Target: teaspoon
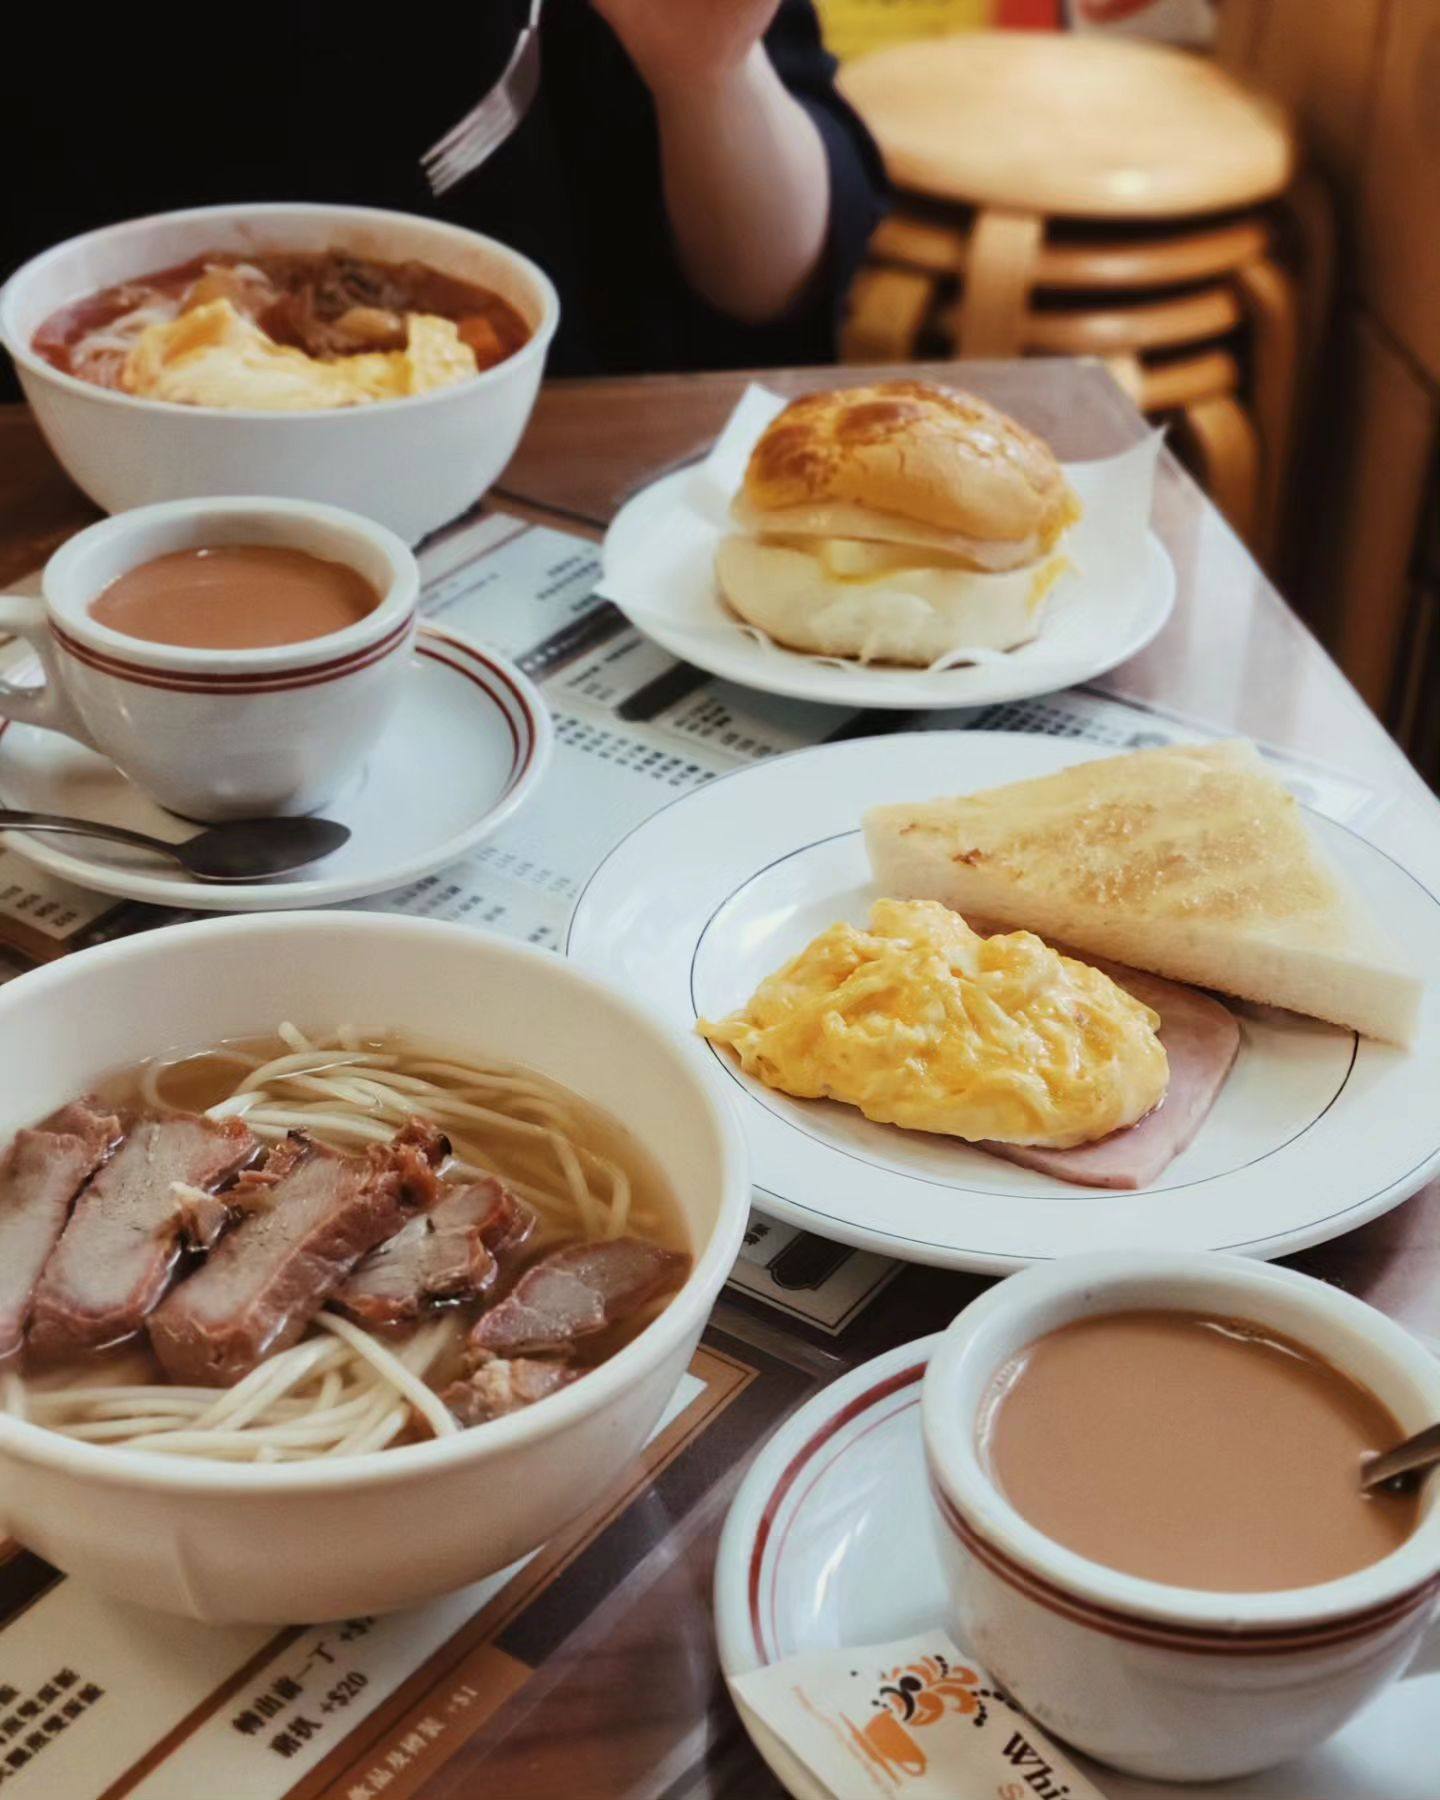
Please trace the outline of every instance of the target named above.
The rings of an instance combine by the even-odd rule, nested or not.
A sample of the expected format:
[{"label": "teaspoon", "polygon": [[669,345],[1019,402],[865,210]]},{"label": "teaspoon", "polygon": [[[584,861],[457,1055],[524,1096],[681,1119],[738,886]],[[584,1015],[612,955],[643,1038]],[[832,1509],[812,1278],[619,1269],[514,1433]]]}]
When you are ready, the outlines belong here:
[{"label": "teaspoon", "polygon": [[173,861],[200,880],[215,882],[242,882],[287,873],[323,858],[342,846],[351,835],[349,828],[337,822],[313,817],[282,817],[229,821],[206,828],[186,841],[172,842],[103,822],[18,810],[0,809],[0,828],[94,836],[143,849]]},{"label": "teaspoon", "polygon": [[1435,1424],[1415,1434],[1390,1450],[1370,1457],[1361,1466],[1361,1486],[1363,1491],[1372,1491],[1387,1485],[1410,1487],[1427,1470],[1440,1464],[1440,1424]]}]

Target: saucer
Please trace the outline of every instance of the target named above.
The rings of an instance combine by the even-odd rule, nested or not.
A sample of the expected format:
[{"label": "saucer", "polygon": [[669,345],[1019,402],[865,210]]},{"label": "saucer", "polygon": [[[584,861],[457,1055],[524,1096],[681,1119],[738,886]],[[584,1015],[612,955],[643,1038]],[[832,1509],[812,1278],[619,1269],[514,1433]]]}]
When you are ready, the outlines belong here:
[{"label": "saucer", "polygon": [[[933,1627],[943,1614],[944,1576],[932,1536],[919,1403],[925,1369],[941,1333],[889,1351],[822,1390],[786,1422],[764,1446],[731,1505],[718,1553],[714,1597],[719,1657],[727,1678],[806,1652],[891,1642]],[[1119,1773],[1071,1752],[1108,1800],[1168,1800],[1190,1791],[1222,1800],[1433,1800],[1434,1719],[1440,1715],[1440,1670],[1396,1681],[1321,1749],[1268,1771],[1191,1790]],[[826,1800],[825,1792],[779,1740],[742,1705],[739,1714],[757,1749],[795,1800]]]},{"label": "saucer", "polygon": [[[139,851],[89,838],[5,832],[2,842],[38,866],[84,888],[173,908],[226,912],[328,905],[394,889],[455,861],[509,818],[532,792],[547,765],[554,735],[548,711],[536,689],[511,663],[466,638],[422,625],[400,703],[365,766],[323,812],[351,829],[351,840],[322,862],[290,875],[252,883],[208,884]],[[162,809],[101,755],[59,734],[9,721],[0,725],[0,805],[116,823],[173,842],[183,842],[201,828]]]},{"label": "saucer", "polygon": [[982,663],[938,670],[869,664],[812,655],[782,646],[743,625],[720,598],[712,569],[723,529],[682,503],[695,472],[687,468],[662,477],[633,495],[613,520],[602,547],[605,575],[599,591],[671,655],[724,679],[776,695],[855,709],[945,710],[1006,702],[1052,692],[1090,681],[1138,653],[1164,627],[1173,607],[1177,583],[1174,565],[1159,538],[1148,530],[1134,567],[1111,579],[1101,543],[1080,554],[1088,568],[1062,582],[1047,612],[1044,628],[1035,640],[1006,654],[989,653]]}]

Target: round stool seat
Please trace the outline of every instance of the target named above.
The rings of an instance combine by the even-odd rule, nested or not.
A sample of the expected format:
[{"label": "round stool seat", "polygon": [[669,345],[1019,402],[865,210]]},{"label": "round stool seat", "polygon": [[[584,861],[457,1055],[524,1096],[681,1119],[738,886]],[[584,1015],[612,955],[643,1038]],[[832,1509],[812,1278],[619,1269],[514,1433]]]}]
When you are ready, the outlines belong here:
[{"label": "round stool seat", "polygon": [[1178,217],[1255,205],[1282,192],[1294,171],[1294,144],[1283,114],[1207,60],[1155,44],[1042,32],[977,32],[892,46],[847,65],[840,85],[874,134],[896,186],[936,198],[1052,216],[1124,220]]}]

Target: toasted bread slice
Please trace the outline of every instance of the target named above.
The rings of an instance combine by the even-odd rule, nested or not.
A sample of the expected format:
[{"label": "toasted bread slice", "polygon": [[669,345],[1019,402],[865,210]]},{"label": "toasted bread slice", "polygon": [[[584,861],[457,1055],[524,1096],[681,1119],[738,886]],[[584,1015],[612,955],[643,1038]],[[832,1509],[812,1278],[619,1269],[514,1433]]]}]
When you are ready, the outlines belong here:
[{"label": "toasted bread slice", "polygon": [[1059,773],[953,799],[873,808],[864,818],[867,846],[876,881],[888,897],[937,899],[960,913],[1023,929],[1165,976],[1319,1018],[1401,1044],[1413,1041],[1423,984],[1325,859],[1292,796],[1268,774],[1251,744],[1228,743],[1147,750],[1076,765]]}]

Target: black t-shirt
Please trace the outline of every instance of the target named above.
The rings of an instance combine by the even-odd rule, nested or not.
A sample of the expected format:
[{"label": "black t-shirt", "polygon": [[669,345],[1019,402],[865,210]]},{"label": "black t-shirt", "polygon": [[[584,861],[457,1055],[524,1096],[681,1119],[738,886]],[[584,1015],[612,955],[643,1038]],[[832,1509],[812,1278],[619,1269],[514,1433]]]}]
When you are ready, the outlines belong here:
[{"label": "black t-shirt", "polygon": [[64,237],[127,217],[199,204],[291,199],[367,204],[442,217],[495,235],[544,265],[561,292],[563,318],[549,364],[552,373],[623,372],[821,361],[832,355],[837,306],[877,215],[882,178],[873,144],[837,93],[810,0],[784,0],[765,42],[776,68],[823,133],[831,172],[831,229],[823,268],[790,317],[750,327],[710,310],[690,291],[675,261],[663,206],[655,117],[649,94],[612,31],[584,0],[549,0],[543,15],[541,91],[523,125],[492,159],[439,201],[429,196],[416,159],[475,103],[505,65],[528,7],[520,0],[359,11],[309,3],[196,17],[193,6],[155,0],[139,14],[68,50],[55,43],[56,75],[0,108],[0,149],[8,190],[0,220],[0,273]]}]

